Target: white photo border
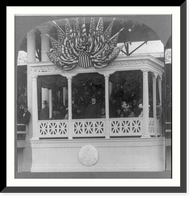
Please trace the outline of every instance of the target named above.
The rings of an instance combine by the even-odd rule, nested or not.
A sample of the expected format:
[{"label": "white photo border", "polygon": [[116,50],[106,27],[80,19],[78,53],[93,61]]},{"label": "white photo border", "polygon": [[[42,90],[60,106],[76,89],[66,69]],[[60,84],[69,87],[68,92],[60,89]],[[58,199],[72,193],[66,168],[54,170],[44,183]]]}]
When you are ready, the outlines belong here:
[{"label": "white photo border", "polygon": [[[180,136],[181,132],[179,124],[180,124],[180,89],[178,86],[181,84],[180,79],[180,71],[181,66],[180,59],[180,48],[180,18],[181,16],[180,7],[129,7],[125,6],[118,9],[115,7],[100,7],[100,9],[93,7],[75,7],[7,7],[7,89],[6,87],[7,95],[7,187],[80,187],[151,187],[180,187],[181,182],[180,177]],[[172,90],[173,92],[173,111],[173,135],[176,134],[173,138],[172,145],[172,164],[172,179],[162,179],[64,179],[15,179],[14,168],[15,164],[14,159],[14,112],[14,84],[14,73],[15,51],[14,40],[15,24],[14,17],[19,16],[32,15],[30,16],[51,15],[69,15],[79,15],[88,15],[92,13],[92,15],[98,14],[107,15],[129,15],[133,14],[140,15],[147,14],[152,15],[157,14],[165,14],[172,15],[172,54],[173,72],[172,76],[173,86]]]}]

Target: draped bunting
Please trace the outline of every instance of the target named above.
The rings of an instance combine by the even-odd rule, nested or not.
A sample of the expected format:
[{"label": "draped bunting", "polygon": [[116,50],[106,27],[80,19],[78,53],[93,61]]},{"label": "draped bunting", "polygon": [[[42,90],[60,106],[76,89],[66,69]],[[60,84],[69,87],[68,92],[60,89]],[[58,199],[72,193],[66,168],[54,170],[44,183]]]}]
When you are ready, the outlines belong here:
[{"label": "draped bunting", "polygon": [[75,85],[79,86],[83,86],[87,81],[91,81],[91,83],[99,85],[99,84],[103,84],[104,80],[104,76],[100,74],[96,73],[90,73],[86,74],[79,74],[74,77],[73,77],[72,81]]},{"label": "draped bunting", "polygon": [[110,75],[109,81],[113,83],[118,84],[122,82],[124,80],[128,83],[132,83],[136,81],[141,77],[142,77],[142,75],[141,71],[119,71],[121,72],[116,72]]},{"label": "draped bunting", "polygon": [[50,90],[51,89],[55,87],[55,86],[62,87],[67,87],[67,78],[60,75],[50,75],[48,76],[42,76],[38,77],[38,87],[46,88]]},{"label": "draped bunting", "polygon": [[[48,76],[42,76],[38,77],[38,87],[43,88],[51,89],[56,86],[61,87],[67,87],[67,78],[60,75],[50,75]],[[133,83],[139,79],[141,80],[142,75],[141,71],[119,71],[121,72],[116,72],[110,75],[109,80],[111,82],[115,84],[119,84],[120,83],[124,80],[128,83]],[[97,85],[102,84],[103,84],[105,79],[103,75],[96,73],[89,73],[85,74],[79,74],[73,77],[72,80],[73,83],[78,86],[82,86],[88,81],[92,81],[90,82]]]}]

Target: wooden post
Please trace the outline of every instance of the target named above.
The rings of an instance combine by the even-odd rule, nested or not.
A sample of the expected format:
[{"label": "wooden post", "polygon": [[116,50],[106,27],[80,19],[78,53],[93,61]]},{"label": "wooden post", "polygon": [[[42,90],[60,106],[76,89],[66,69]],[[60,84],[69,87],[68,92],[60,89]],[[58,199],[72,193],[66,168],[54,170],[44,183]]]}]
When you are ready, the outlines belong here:
[{"label": "wooden post", "polygon": [[156,105],[156,82],[157,74],[153,73],[152,79],[153,81],[153,111],[154,125],[155,129],[154,127],[155,131],[155,136],[156,134],[156,122],[157,118]]},{"label": "wooden post", "polygon": [[32,128],[33,132],[32,136],[32,140],[36,140],[39,139],[39,135],[37,127],[38,125],[38,105],[37,100],[38,102],[37,91],[37,75],[33,75],[32,78],[32,92],[33,96],[32,101]]},{"label": "wooden post", "polygon": [[149,131],[148,132],[149,116],[149,95],[148,78],[148,70],[142,70],[143,72],[143,129],[142,138],[150,138]]},{"label": "wooden post", "polygon": [[46,27],[42,26],[37,28],[40,30],[41,34],[41,62],[45,62],[49,61],[49,59],[47,55],[47,52],[50,52],[50,44],[49,37],[45,35],[49,33],[50,27],[44,26]]},{"label": "wooden post", "polygon": [[162,78],[163,77],[159,76],[158,81],[158,85],[159,95],[160,105],[162,105]]},{"label": "wooden post", "polygon": [[52,89],[50,89],[49,92],[49,119],[52,118],[53,107],[52,106]]},{"label": "wooden post", "polygon": [[105,107],[106,123],[106,129],[105,127],[106,133],[106,139],[109,139],[110,137],[109,122],[109,74],[105,74],[104,77],[105,75]]},{"label": "wooden post", "polygon": [[68,139],[72,139],[72,134],[71,134],[73,130],[72,127],[72,76],[69,76],[67,77],[68,81],[68,122],[69,126],[68,130],[69,134],[68,135]]},{"label": "wooden post", "polygon": [[[32,112],[32,84],[31,73],[31,69],[29,65],[31,63],[32,63],[36,62],[35,49],[35,31],[34,29],[27,33],[27,66],[27,102],[28,110],[31,114]],[[32,136],[32,118],[31,116],[28,126],[28,134],[26,136],[26,140],[29,140]]]}]

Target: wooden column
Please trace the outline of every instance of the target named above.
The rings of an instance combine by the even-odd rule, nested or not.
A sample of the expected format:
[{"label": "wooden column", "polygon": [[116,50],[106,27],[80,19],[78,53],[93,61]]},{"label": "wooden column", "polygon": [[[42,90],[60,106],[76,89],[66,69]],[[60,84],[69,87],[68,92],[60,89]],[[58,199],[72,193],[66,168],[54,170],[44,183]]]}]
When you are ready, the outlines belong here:
[{"label": "wooden column", "polygon": [[157,118],[156,103],[156,82],[157,74],[153,73],[152,79],[153,83],[153,115],[154,121],[155,131],[155,135],[156,133],[156,122]]},{"label": "wooden column", "polygon": [[45,35],[49,33],[50,27],[46,26],[41,26],[43,27],[38,27],[39,31],[40,29],[41,35],[41,62],[49,62],[49,59],[47,55],[47,52],[50,52],[50,44],[49,37]]},{"label": "wooden column", "polygon": [[109,74],[106,74],[104,75],[105,79],[105,107],[106,123],[106,130],[105,128],[106,132],[106,139],[109,139],[110,137],[109,122]]},{"label": "wooden column", "polygon": [[37,101],[38,103],[37,88],[37,75],[33,75],[32,78],[32,92],[33,96],[32,101],[32,114],[31,112],[32,116],[31,115],[32,119],[32,129],[33,131],[32,135],[32,139],[33,139],[37,140],[39,136],[38,133],[39,135],[37,127],[38,126],[37,121],[38,123],[38,105]]},{"label": "wooden column", "polygon": [[162,78],[163,77],[159,76],[158,81],[158,85],[159,95],[160,105],[162,105]]},{"label": "wooden column", "polygon": [[142,70],[143,72],[143,129],[142,138],[150,138],[149,131],[148,132],[149,116],[149,95],[148,78],[148,70]]},{"label": "wooden column", "polygon": [[[27,33],[27,104],[29,112],[32,113],[32,84],[31,73],[31,69],[29,65],[29,64],[34,63],[36,62],[35,49],[35,31],[34,29]],[[32,136],[32,118],[31,116],[28,126],[28,134],[26,136],[26,140],[29,140]]]},{"label": "wooden column", "polygon": [[49,118],[52,118],[53,107],[52,102],[52,89],[48,91],[49,95]]},{"label": "wooden column", "polygon": [[73,130],[72,127],[72,76],[69,76],[67,77],[68,81],[68,123],[69,127],[68,130],[69,134],[68,135],[68,139],[72,139],[72,134],[71,134]]},{"label": "wooden column", "polygon": [[[40,30],[41,34],[41,62],[49,62],[49,59],[47,55],[47,52],[50,52],[50,44],[49,37],[45,35],[49,33],[50,27],[46,26],[42,26],[37,28]],[[42,107],[44,107],[43,102],[46,100],[48,102],[49,108],[49,118],[53,117],[52,116],[52,90],[48,90],[47,88],[42,88]]]}]

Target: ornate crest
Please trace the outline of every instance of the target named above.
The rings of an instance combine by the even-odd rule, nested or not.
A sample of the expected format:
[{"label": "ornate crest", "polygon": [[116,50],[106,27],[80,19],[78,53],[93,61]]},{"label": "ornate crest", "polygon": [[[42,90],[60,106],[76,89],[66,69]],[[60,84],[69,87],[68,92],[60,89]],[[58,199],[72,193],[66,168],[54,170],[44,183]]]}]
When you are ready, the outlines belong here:
[{"label": "ornate crest", "polygon": [[52,63],[62,70],[71,70],[78,66],[85,68],[92,67],[92,66],[99,69],[108,66],[118,55],[123,46],[121,47],[116,47],[119,35],[123,28],[111,37],[112,28],[115,19],[114,18],[105,31],[103,31],[103,19],[104,18],[100,17],[96,26],[94,17],[91,17],[89,32],[87,33],[86,29],[85,18],[79,18],[74,19],[75,23],[71,25],[68,19],[65,19],[65,30],[63,30],[54,20],[53,23],[57,30],[57,40],[56,40],[48,35],[46,35],[50,38],[52,47],[52,51],[47,53],[48,56]]}]

